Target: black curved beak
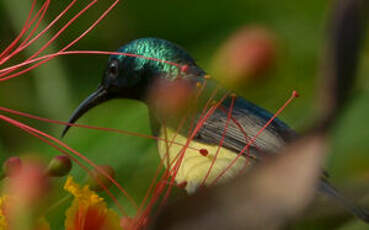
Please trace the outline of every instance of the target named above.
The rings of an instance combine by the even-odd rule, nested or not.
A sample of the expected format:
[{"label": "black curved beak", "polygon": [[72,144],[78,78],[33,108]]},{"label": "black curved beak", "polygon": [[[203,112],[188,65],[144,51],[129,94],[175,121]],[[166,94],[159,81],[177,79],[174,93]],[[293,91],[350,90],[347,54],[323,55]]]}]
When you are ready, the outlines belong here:
[{"label": "black curved beak", "polygon": [[[101,86],[99,86],[97,90],[85,99],[77,108],[73,113],[68,123],[74,124],[81,116],[94,107],[110,99],[111,97],[105,88]],[[67,124],[63,131],[61,137],[65,137],[64,136],[67,132],[71,126]]]}]

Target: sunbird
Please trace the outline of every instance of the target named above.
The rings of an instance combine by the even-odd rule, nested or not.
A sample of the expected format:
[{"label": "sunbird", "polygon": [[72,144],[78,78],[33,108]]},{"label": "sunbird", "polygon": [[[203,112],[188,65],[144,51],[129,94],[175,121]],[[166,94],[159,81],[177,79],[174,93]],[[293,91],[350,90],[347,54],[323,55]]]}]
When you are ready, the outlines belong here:
[{"label": "sunbird", "polygon": [[[239,96],[235,95],[224,89],[210,79],[204,70],[197,65],[192,57],[181,47],[164,39],[154,38],[139,38],[119,48],[116,53],[110,56],[101,82],[96,91],[89,96],[79,105],[70,118],[69,123],[74,123],[84,114],[92,108],[112,99],[123,98],[141,101],[148,106],[150,119],[153,135],[158,137],[158,146],[159,154],[166,167],[176,168],[175,180],[177,184],[182,184],[188,193],[193,193],[202,185],[208,185],[229,180],[269,155],[275,154],[287,143],[298,137],[298,133],[276,117],[256,138],[252,139],[273,116],[273,114]],[[343,197],[327,180],[327,176],[323,171],[318,188],[320,192],[330,195],[354,215],[366,222],[369,222],[369,215],[367,211],[357,206]],[[176,97],[185,102],[179,113],[171,109],[166,108],[166,104],[176,105]],[[70,127],[68,124],[62,132],[63,137]],[[241,151],[243,156],[237,158]],[[175,96],[178,92],[182,97]],[[180,160],[179,165],[174,164]]]}]

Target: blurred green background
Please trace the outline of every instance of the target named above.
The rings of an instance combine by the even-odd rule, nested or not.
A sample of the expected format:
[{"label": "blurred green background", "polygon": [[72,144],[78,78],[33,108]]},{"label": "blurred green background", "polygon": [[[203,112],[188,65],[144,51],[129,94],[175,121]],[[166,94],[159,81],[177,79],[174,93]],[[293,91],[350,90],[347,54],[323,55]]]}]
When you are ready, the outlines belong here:
[{"label": "blurred green background", "polygon": [[[328,20],[332,2],[319,0],[303,1],[284,0],[280,1],[237,0],[201,1],[137,1],[127,0],[121,2],[97,27],[71,49],[76,50],[98,50],[113,51],[130,40],[141,37],[151,36],[163,38],[179,44],[192,54],[198,64],[212,75],[218,75],[212,69],[212,61],[219,48],[231,34],[244,25],[260,25],[275,33],[277,40],[277,57],[276,64],[262,83],[248,85],[237,92],[274,113],[287,99],[293,90],[297,90],[300,95],[279,117],[298,131],[302,131],[311,124],[316,114],[315,104],[320,101],[317,93],[322,55],[325,47]],[[0,84],[0,106],[2,106],[52,119],[66,121],[79,103],[96,88],[101,79],[108,57],[95,55],[74,55],[60,57],[24,75]],[[325,167],[331,175],[331,181],[340,188],[349,188],[353,184],[369,185],[369,123],[367,119],[369,108],[369,52],[367,42],[363,48],[358,81],[355,88],[353,98],[340,118],[332,133],[332,148]],[[114,167],[117,173],[117,179],[139,203],[159,162],[154,141],[138,137],[73,127],[64,140],[68,144],[99,164],[108,164]],[[82,118],[79,123],[127,130],[146,134],[150,134],[147,110],[143,104],[126,100],[116,100],[98,107]],[[48,159],[52,156],[58,154],[56,150],[6,123],[0,121],[0,156],[2,160],[11,155],[28,154],[39,154]],[[3,0],[0,4],[0,50],[4,49],[15,37],[23,25],[30,7],[30,0]],[[102,1],[89,10],[58,38],[46,52],[54,52],[66,45],[86,29],[103,11],[112,1]],[[33,53],[64,24],[89,1],[79,1],[65,18],[42,39],[13,60],[10,64],[14,64]],[[292,229],[325,229],[338,226],[342,222],[333,219],[299,223]],[[15,118],[55,136],[59,137],[63,127],[22,118]],[[44,20],[44,25],[51,21],[70,1],[53,1]],[[62,229],[64,207],[60,207],[50,215],[54,229]],[[73,173],[80,182],[86,173],[74,166]],[[355,221],[342,229],[363,229]],[[358,193],[362,195],[368,193],[364,190]]]}]

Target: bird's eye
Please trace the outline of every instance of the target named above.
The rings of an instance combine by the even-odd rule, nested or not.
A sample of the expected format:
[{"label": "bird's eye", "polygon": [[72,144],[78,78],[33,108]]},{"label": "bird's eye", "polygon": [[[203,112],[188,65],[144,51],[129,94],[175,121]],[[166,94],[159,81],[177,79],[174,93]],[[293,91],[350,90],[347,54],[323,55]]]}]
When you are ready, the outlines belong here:
[{"label": "bird's eye", "polygon": [[117,77],[119,73],[118,62],[117,60],[113,60],[110,64],[108,70],[108,74],[112,77]]}]

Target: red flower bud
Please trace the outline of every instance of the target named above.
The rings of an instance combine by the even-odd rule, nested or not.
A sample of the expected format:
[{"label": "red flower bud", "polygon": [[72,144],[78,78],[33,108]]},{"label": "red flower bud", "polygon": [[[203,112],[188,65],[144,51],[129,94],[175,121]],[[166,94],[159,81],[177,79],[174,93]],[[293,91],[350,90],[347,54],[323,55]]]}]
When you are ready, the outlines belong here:
[{"label": "red flower bud", "polygon": [[275,36],[269,31],[267,29],[260,26],[246,27],[242,28],[231,36],[222,46],[215,59],[214,64],[215,71],[221,76],[224,82],[233,85],[237,85],[248,82],[248,81],[257,79],[268,71],[275,62],[276,51]]},{"label": "red flower bud", "polygon": [[21,170],[22,166],[22,162],[20,158],[16,156],[12,157],[11,157],[6,160],[3,165],[3,173],[6,174],[4,175],[9,177],[13,176]]}]

